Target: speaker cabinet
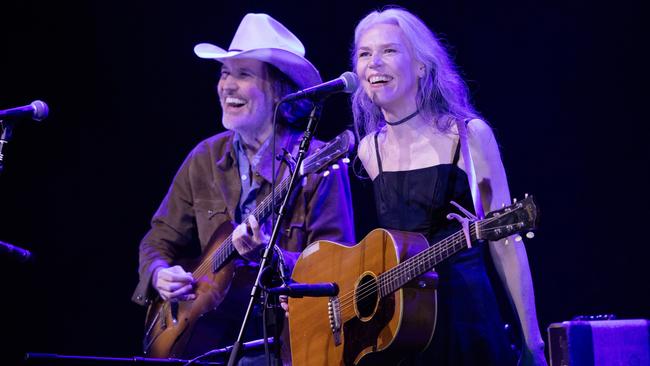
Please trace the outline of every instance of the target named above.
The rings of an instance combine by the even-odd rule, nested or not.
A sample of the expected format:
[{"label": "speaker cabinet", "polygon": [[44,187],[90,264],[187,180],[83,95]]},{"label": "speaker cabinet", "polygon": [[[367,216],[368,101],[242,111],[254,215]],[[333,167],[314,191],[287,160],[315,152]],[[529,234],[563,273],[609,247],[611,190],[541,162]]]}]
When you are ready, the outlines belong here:
[{"label": "speaker cabinet", "polygon": [[615,365],[628,366],[650,366],[650,321],[642,319],[624,320],[572,321],[551,324],[548,328],[548,340],[551,366],[610,366]]}]

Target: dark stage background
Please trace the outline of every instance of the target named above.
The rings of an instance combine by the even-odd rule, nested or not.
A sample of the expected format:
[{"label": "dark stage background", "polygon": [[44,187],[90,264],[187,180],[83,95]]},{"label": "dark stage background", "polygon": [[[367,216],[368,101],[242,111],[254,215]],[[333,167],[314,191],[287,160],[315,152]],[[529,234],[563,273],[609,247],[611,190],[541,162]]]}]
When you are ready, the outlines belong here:
[{"label": "dark stage background", "polygon": [[[222,130],[215,88],[219,64],[197,58],[191,50],[196,43],[210,42],[227,48],[244,13],[267,12],[290,28],[305,43],[308,58],[319,68],[325,81],[350,69],[348,55],[355,23],[369,11],[385,4],[366,1],[278,2],[155,1],[95,2],[74,6],[59,2],[24,0],[1,2],[0,13],[0,109],[28,104],[36,98],[48,102],[52,115],[42,123],[20,122],[5,152],[6,168],[0,179],[0,240],[27,248],[37,257],[29,264],[20,264],[7,257],[0,257],[2,340],[0,347],[0,364],[15,364],[26,351],[84,355],[130,356],[139,354],[144,310],[129,300],[137,280],[137,246],[181,161],[197,142]],[[541,328],[583,314],[615,313],[619,318],[650,318],[650,290],[645,229],[647,213],[648,146],[645,134],[648,80],[642,74],[649,63],[642,57],[648,44],[640,11],[624,0],[597,7],[588,1],[473,1],[403,2],[445,39],[470,86],[476,106],[496,130],[513,196],[535,193],[543,213],[540,231],[526,243],[534,280]],[[327,101],[318,136],[328,140],[352,122],[346,95],[335,95]],[[358,238],[363,237],[375,224],[370,182],[352,179]]]}]

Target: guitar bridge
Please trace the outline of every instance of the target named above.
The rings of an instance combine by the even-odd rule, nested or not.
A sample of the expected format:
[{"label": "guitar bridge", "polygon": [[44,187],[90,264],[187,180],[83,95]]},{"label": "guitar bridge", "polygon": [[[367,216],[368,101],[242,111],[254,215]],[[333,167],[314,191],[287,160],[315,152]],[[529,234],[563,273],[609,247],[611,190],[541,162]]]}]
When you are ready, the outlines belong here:
[{"label": "guitar bridge", "polygon": [[341,323],[340,304],[339,300],[337,296],[333,297],[330,297],[328,303],[328,312],[331,330],[332,332],[335,344],[337,346],[341,345]]}]

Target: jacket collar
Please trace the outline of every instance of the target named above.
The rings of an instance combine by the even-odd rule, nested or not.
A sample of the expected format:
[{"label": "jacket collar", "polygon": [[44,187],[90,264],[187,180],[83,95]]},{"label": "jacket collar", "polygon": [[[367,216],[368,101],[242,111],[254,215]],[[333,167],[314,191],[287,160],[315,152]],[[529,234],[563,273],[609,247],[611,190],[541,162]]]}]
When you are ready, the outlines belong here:
[{"label": "jacket collar", "polygon": [[[284,154],[284,148],[293,155],[297,152],[297,143],[301,134],[291,130],[279,123],[276,128],[275,152],[272,152],[272,141],[265,142],[260,157],[256,162],[252,162],[252,171],[260,175],[265,181],[270,183],[272,180],[272,174],[273,160],[276,156]],[[237,133],[232,133],[227,142],[225,148],[222,158],[216,163],[218,167],[224,170],[229,169],[237,162],[237,153],[234,145],[238,139]],[[286,171],[280,167],[285,164],[278,161],[275,162],[276,173]]]}]

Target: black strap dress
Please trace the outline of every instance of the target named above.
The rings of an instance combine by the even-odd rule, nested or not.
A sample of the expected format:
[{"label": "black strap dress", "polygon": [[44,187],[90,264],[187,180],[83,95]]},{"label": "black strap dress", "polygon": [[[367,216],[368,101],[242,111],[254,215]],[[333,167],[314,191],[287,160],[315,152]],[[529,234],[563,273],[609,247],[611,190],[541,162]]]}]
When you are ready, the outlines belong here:
[{"label": "black strap dress", "polygon": [[[403,365],[516,365],[516,358],[504,329],[504,323],[500,315],[499,306],[486,271],[487,245],[477,245],[453,256],[436,268],[439,278],[437,324],[432,344],[422,353],[406,360]],[[421,233],[426,236],[431,245],[460,229],[459,223],[446,218],[447,213],[459,211],[448,202],[454,201],[473,212],[473,204],[467,176],[457,165],[460,154],[460,144],[457,143],[453,160],[449,163],[405,171],[383,171],[376,133],[374,139],[379,175],[372,181],[380,227]]]}]

